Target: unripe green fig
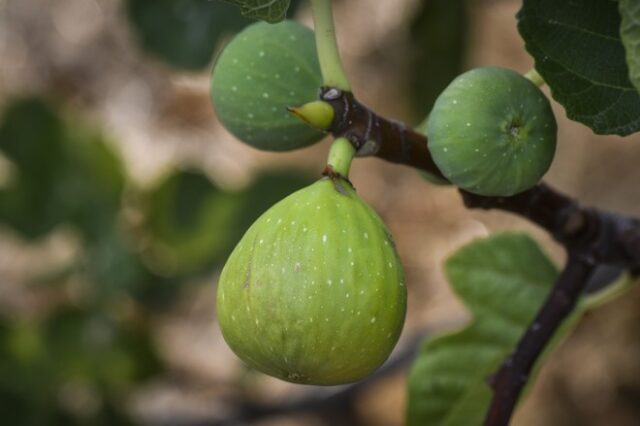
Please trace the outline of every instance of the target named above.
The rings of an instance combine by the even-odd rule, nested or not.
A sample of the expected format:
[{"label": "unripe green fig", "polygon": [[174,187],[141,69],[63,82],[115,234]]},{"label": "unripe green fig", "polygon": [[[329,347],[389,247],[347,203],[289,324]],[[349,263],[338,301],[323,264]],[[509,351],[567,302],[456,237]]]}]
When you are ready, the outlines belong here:
[{"label": "unripe green fig", "polygon": [[234,352],[248,365],[260,371],[287,381],[304,384],[333,385],[356,381],[369,374],[384,362],[397,342],[404,321],[406,306],[406,293],[403,270],[390,235],[379,216],[362,201],[347,181],[336,176],[322,179],[284,199],[266,212],[249,228],[227,261],[219,280],[217,298],[217,316],[225,339]]},{"label": "unripe green fig", "polygon": [[434,160],[446,178],[461,188],[480,195],[491,196],[510,196],[528,189],[536,185],[550,166],[555,152],[557,125],[548,99],[535,84],[515,71],[502,68],[488,67],[471,70],[457,77],[443,92],[436,101],[427,123],[428,146]]},{"label": "unripe green fig", "polygon": [[284,151],[304,147],[320,140],[324,135],[321,131],[312,128],[290,114],[286,107],[302,105],[317,98],[322,81],[313,32],[308,28],[292,21],[286,21],[276,24],[256,23],[244,29],[225,47],[214,65],[212,76],[211,97],[219,119],[226,129],[242,141],[259,149],[273,151]]},{"label": "unripe green fig", "polygon": [[[448,186],[452,183],[441,177],[427,171],[423,170],[418,170],[418,172],[422,177],[426,181],[434,185],[441,186]],[[427,132],[427,128],[428,116],[417,126],[414,130],[426,136]]]}]

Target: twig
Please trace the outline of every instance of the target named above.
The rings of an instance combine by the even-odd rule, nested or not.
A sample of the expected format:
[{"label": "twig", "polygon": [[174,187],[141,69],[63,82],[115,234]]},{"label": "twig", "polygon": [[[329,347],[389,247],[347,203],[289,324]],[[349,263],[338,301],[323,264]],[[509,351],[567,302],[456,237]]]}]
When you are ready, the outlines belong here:
[{"label": "twig", "polygon": [[594,269],[594,264],[579,257],[570,257],[565,268],[533,321],[529,326],[514,351],[501,365],[498,371],[490,380],[490,384],[494,391],[494,396],[485,419],[485,426],[503,426],[508,424],[519,397],[528,380],[536,361],[562,322],[573,310]]},{"label": "twig", "polygon": [[[528,190],[510,197],[486,197],[460,190],[466,206],[470,208],[497,209],[517,214],[530,220],[546,230],[571,253],[580,253],[599,263],[614,264],[633,271],[640,270],[640,220],[581,206],[569,197],[553,189],[543,182]],[[384,160],[417,168],[444,179],[429,152],[427,137],[402,123],[390,120],[379,116],[357,101],[351,93],[334,88],[322,88],[320,98],[330,104],[335,110],[334,120],[328,130],[336,137],[346,137],[355,147],[359,156],[375,156]]]},{"label": "twig", "polygon": [[[522,390],[537,359],[562,322],[574,307],[596,267],[609,264],[636,273],[640,272],[640,220],[595,209],[582,207],[575,201],[545,184],[541,183],[531,189],[511,197],[486,197],[460,190],[465,205],[470,208],[497,209],[517,214],[537,224],[547,231],[566,248],[569,258],[565,268],[548,297],[515,349],[491,380],[494,396],[484,425],[490,426],[507,425]],[[320,98],[334,107],[335,117],[329,130],[336,137],[343,136],[350,140],[360,156],[373,155],[385,160],[418,168],[438,177],[443,177],[429,154],[427,137],[403,124],[380,117],[358,102],[353,95],[334,88],[322,88]]]}]

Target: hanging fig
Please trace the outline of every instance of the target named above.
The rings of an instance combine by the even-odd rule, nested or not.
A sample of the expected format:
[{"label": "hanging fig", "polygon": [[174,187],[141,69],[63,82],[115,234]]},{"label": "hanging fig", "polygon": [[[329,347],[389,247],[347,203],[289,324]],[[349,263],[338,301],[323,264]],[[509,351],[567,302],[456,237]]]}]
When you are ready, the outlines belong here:
[{"label": "hanging fig", "polygon": [[[289,196],[264,213],[247,231],[227,261],[219,280],[217,300],[218,319],[225,339],[234,352],[250,366],[267,374],[295,383],[331,385],[353,382],[369,374],[384,362],[395,345],[403,325],[406,307],[406,293],[403,270],[390,235],[380,217],[360,199],[349,182],[338,174],[333,174]],[[340,157],[347,150],[353,156],[353,147],[344,139],[339,139],[333,146],[329,164],[345,176],[350,158],[346,163]]]},{"label": "hanging fig", "polygon": [[509,196],[523,191],[537,184],[550,166],[555,152],[557,126],[549,101],[537,86],[528,79],[514,71],[502,68],[489,67],[475,69],[460,75],[446,88],[436,101],[427,123],[428,146],[434,160],[445,177],[458,186],[470,192],[488,196]]},{"label": "hanging fig", "polygon": [[212,76],[211,96],[217,115],[224,127],[242,141],[259,149],[274,151],[283,151],[304,147],[322,139],[324,134],[295,118],[287,111],[287,107],[301,105],[316,99],[318,90],[322,84],[322,79],[316,51],[314,35],[310,29],[292,21],[284,21],[277,24],[259,22],[244,29],[225,47],[214,65]]}]

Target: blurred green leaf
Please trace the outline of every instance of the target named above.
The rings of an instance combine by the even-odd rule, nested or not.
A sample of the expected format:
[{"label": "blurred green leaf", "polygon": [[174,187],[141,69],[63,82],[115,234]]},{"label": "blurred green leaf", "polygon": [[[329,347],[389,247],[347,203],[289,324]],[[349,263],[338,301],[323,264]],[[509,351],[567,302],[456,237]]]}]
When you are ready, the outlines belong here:
[{"label": "blurred green leaf", "polygon": [[244,233],[253,223],[256,219],[272,206],[284,198],[296,191],[311,184],[321,176],[316,178],[294,171],[284,171],[264,171],[256,176],[252,184],[243,191],[244,205],[238,218],[238,223],[237,228],[240,232],[235,241],[236,243]]},{"label": "blurred green leaf", "polygon": [[15,174],[6,188],[0,189],[0,222],[4,222],[28,238],[40,238],[62,222],[74,222],[87,237],[98,234],[105,223],[111,222],[119,208],[121,192],[124,185],[124,171],[121,163],[100,134],[77,125],[73,127],[67,124],[53,106],[40,99],[30,98],[14,101],[5,111],[0,129],[0,148],[15,167]]},{"label": "blurred green leaf", "polygon": [[10,104],[4,114],[0,128],[0,149],[15,166],[17,176],[13,177],[9,187],[0,189],[0,221],[5,222],[27,237],[36,238],[47,233],[66,218],[69,212],[58,192],[62,189],[55,186],[58,174],[65,168],[64,141],[64,127],[61,120],[52,108],[38,99],[26,99]]},{"label": "blurred green leaf", "polygon": [[[178,68],[189,70],[201,70],[212,62],[214,51],[224,36],[235,33],[254,21],[241,16],[236,6],[220,0],[127,0],[127,14],[132,27],[140,43],[145,50],[169,64]],[[301,1],[293,0],[289,8],[292,14]],[[256,13],[272,13],[269,8],[255,9]],[[248,9],[243,8],[242,11],[250,11],[250,4]]]},{"label": "blurred green leaf", "polygon": [[118,321],[102,313],[81,309],[67,308],[57,312],[44,326],[47,346],[47,355],[53,371],[60,381],[68,381],[72,380],[89,383],[104,391],[114,392],[119,391],[123,392],[139,382],[160,373],[163,368],[151,342],[148,330],[139,327],[134,324]]},{"label": "blurred green leaf", "polygon": [[293,172],[275,172],[259,174],[245,190],[237,192],[224,191],[217,187],[201,172],[193,171],[180,171],[168,176],[147,194],[143,194],[142,211],[144,218],[140,236],[145,242],[146,248],[144,254],[153,269],[166,276],[184,277],[205,272],[222,263],[249,226],[268,208],[293,192],[311,183],[313,180]]},{"label": "blurred green leaf", "polygon": [[468,23],[465,0],[431,0],[420,2],[421,7],[417,11],[410,24],[410,43],[411,55],[410,75],[406,89],[412,101],[414,109],[420,118],[424,118],[431,110],[434,102],[437,97],[456,76],[462,72]]},{"label": "blurred green leaf", "polygon": [[285,19],[290,4],[290,0],[224,0],[240,7],[241,13],[245,16],[253,19],[262,20],[272,23],[280,22]]},{"label": "blurred green leaf", "polygon": [[139,383],[164,371],[164,367],[157,355],[147,328],[131,321],[118,320],[107,315],[87,309],[66,307],[58,309],[45,323],[10,322],[0,317],[0,413],[7,424],[34,425],[120,425],[133,423],[126,410],[123,399]]},{"label": "blurred green leaf", "polygon": [[175,67],[191,70],[203,69],[212,61],[214,49],[224,35],[235,33],[251,22],[240,15],[236,7],[220,1],[198,0],[127,0],[128,16],[139,40],[144,49]]},{"label": "blurred green leaf", "polygon": [[518,28],[528,51],[534,57],[536,69],[550,87],[553,97],[565,107],[568,117],[589,126],[595,133],[627,135],[640,130],[640,95],[630,80],[624,49],[620,36],[621,19],[616,2],[599,0],[576,0],[568,2],[559,2],[555,0],[525,0],[518,14]]},{"label": "blurred green leaf", "polygon": [[122,194],[125,184],[125,178],[124,165],[102,135],[94,130],[82,127],[77,120],[74,127],[68,126],[65,146],[70,165],[60,177],[59,185],[69,197],[67,202],[71,207],[72,215],[69,219],[82,230],[84,237],[90,240],[101,237],[105,231],[114,221],[121,208]]},{"label": "blurred green leaf", "polygon": [[[410,372],[407,423],[413,425],[464,426],[481,424],[492,395],[486,380],[513,349],[545,299],[558,274],[554,266],[531,238],[524,234],[504,233],[470,243],[455,253],[447,260],[445,267],[447,276],[453,289],[473,314],[473,321],[462,330],[430,339],[424,345]],[[546,349],[529,381],[531,386],[544,359],[568,334],[586,312],[608,302],[632,287],[633,281],[627,274],[597,291],[582,298],[574,311],[564,322]]]},{"label": "blurred green leaf", "polygon": [[636,0],[621,0],[619,3],[619,9],[622,17],[621,30],[621,35],[623,43],[625,47],[627,64],[630,70],[630,78],[637,90],[640,90],[640,3]]},{"label": "blurred green leaf", "polygon": [[146,197],[143,208],[144,220],[143,231],[148,243],[149,248],[147,252],[155,268],[168,275],[181,276],[202,272],[209,269],[224,256],[235,242],[234,228],[237,216],[241,213],[241,199],[238,195],[219,190],[203,173],[192,171],[182,171],[170,175],[156,186]]}]

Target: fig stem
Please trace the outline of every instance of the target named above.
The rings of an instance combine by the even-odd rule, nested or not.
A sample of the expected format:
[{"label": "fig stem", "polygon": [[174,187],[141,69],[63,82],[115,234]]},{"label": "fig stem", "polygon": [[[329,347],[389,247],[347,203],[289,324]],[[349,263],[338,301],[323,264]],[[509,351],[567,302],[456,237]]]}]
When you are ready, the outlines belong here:
[{"label": "fig stem", "polygon": [[347,138],[339,137],[333,143],[330,149],[327,165],[330,168],[336,173],[347,179],[352,161],[356,153],[355,148]]},{"label": "fig stem", "polygon": [[318,55],[324,85],[337,88],[346,91],[351,91],[351,87],[342,64],[338,48],[332,10],[332,0],[311,0],[315,31],[315,36]]},{"label": "fig stem", "polygon": [[537,86],[542,87],[545,83],[545,82],[541,75],[539,74],[535,68],[531,68],[528,72],[523,75]]},{"label": "fig stem", "polygon": [[335,115],[333,107],[329,103],[320,100],[310,102],[298,107],[288,107],[287,110],[295,116],[314,128],[321,130],[328,130],[330,127]]}]

